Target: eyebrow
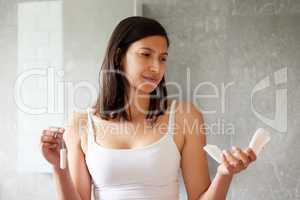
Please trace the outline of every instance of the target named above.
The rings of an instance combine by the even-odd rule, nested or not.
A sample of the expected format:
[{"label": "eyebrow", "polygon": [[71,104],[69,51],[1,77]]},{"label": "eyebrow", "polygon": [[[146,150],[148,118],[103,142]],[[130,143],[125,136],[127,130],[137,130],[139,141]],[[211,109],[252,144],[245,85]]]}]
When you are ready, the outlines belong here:
[{"label": "eyebrow", "polygon": [[[147,47],[142,47],[139,49],[143,49],[148,50],[152,52],[156,52],[152,49]],[[161,54],[165,55],[169,55],[168,54],[167,52],[165,52]]]}]

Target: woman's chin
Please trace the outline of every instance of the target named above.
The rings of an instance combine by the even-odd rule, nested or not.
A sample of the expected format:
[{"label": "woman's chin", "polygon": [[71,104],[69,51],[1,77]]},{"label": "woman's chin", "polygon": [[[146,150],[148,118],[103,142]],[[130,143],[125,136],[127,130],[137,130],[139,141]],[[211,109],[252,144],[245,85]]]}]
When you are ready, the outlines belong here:
[{"label": "woman's chin", "polygon": [[143,86],[143,87],[138,89],[141,93],[145,94],[149,94],[155,90],[156,88],[156,87],[152,85],[150,86]]}]

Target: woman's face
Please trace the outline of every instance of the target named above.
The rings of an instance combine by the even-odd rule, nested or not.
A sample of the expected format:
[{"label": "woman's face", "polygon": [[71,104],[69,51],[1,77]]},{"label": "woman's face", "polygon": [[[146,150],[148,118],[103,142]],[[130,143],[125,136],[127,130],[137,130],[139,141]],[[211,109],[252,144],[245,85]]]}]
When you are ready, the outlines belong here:
[{"label": "woman's face", "polygon": [[131,44],[128,49],[121,61],[125,75],[129,82],[132,87],[140,92],[148,94],[154,90],[162,79],[164,75],[166,68],[167,53],[168,49],[167,42],[166,38],[162,36],[150,36],[139,40]]}]

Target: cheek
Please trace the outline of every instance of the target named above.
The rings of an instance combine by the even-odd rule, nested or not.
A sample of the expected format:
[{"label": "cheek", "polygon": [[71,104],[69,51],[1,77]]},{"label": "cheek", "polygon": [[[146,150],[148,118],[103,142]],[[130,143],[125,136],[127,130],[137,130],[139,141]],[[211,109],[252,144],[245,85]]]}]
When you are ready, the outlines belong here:
[{"label": "cheek", "polygon": [[[126,77],[130,84],[136,88],[148,90],[151,90],[156,87],[152,84],[147,83],[142,77],[145,71],[150,70],[146,68],[148,65],[146,61],[137,58],[133,58],[127,57],[127,58],[125,61],[123,70]],[[161,80],[164,74],[165,74],[166,66],[164,65],[162,65],[160,69],[159,76]]]},{"label": "cheek", "polygon": [[127,63],[124,68],[124,74],[130,83],[134,84],[140,81],[141,77],[141,73],[142,74],[144,70],[143,65],[139,65],[138,63],[134,62],[127,62]]}]

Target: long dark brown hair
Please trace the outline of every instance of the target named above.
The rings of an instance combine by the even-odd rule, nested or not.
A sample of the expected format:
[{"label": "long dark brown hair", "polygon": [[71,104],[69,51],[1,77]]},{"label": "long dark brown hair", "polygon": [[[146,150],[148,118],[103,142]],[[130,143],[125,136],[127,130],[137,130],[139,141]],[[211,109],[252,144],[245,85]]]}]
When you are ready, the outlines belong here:
[{"label": "long dark brown hair", "polygon": [[[169,39],[166,31],[160,23],[153,19],[137,16],[136,16],[126,18],[119,22],[119,23],[114,30],[109,40],[99,75],[99,94],[96,103],[93,107],[95,111],[95,114],[106,120],[113,119],[122,119],[129,121],[132,119],[130,111],[127,113],[124,107],[127,99],[127,103],[129,99],[126,88],[129,84],[127,78],[123,76],[122,69],[120,63],[122,56],[124,56],[129,47],[132,43],[145,37],[157,35],[165,37],[167,41],[167,45],[169,48]],[[167,89],[165,83],[165,78],[164,76],[158,85],[149,95],[149,105],[146,118],[153,125],[158,117],[164,113],[168,106],[167,97]]]}]

